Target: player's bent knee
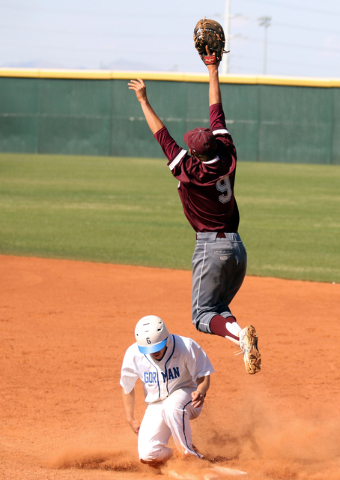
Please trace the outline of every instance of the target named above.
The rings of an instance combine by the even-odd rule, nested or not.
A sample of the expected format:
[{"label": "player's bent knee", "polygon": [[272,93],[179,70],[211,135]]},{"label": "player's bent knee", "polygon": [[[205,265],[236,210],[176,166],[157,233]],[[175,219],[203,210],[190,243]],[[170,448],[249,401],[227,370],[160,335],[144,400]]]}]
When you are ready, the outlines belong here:
[{"label": "player's bent knee", "polygon": [[196,317],[196,318],[192,320],[192,322],[195,326],[197,330],[203,333],[206,333],[211,334],[210,327],[209,328],[211,318],[212,318],[211,314],[209,314],[208,318],[201,318],[204,316],[198,317]]},{"label": "player's bent knee", "polygon": [[139,458],[141,463],[149,463],[151,464],[156,463],[163,462],[169,459],[173,454],[173,452],[171,448],[170,448],[162,446],[159,447],[147,450],[146,449],[140,452],[139,453]]}]

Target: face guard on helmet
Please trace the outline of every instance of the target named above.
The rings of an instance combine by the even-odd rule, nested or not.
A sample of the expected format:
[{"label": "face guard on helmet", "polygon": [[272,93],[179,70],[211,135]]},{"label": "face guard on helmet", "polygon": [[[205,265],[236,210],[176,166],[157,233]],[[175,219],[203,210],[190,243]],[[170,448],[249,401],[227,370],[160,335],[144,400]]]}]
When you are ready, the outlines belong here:
[{"label": "face guard on helmet", "polygon": [[162,320],[158,317],[153,315],[149,315],[142,318],[137,324],[135,328],[135,336],[138,346],[139,351],[144,354],[149,354],[157,352],[161,350],[166,345],[169,334],[168,330],[166,326]]}]

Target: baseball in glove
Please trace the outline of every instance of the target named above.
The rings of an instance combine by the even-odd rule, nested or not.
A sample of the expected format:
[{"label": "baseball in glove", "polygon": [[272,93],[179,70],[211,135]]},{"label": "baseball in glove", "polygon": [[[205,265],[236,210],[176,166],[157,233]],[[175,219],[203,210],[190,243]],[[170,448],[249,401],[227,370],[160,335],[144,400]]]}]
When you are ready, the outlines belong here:
[{"label": "baseball in glove", "polygon": [[[195,47],[203,61],[207,65],[216,63],[222,60],[223,53],[229,53],[224,50],[225,42],[225,35],[222,26],[214,20],[204,18],[198,21],[194,30],[194,38]],[[210,55],[206,55],[208,50],[210,51]]]}]

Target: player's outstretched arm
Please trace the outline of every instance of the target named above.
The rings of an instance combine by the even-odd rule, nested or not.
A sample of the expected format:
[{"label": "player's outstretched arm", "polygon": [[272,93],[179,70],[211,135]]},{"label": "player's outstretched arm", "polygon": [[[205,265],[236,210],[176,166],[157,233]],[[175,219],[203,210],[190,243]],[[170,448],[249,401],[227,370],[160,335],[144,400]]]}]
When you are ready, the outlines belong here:
[{"label": "player's outstretched arm", "polygon": [[137,436],[140,428],[140,423],[139,421],[134,419],[135,392],[134,389],[129,393],[127,394],[122,390],[123,403],[126,417],[127,421],[134,432]]},{"label": "player's outstretched arm", "polygon": [[210,375],[206,375],[208,376],[201,377],[197,379],[197,382],[198,386],[196,391],[192,392],[191,397],[192,395],[192,405],[195,409],[196,408],[200,407],[204,402],[205,396],[209,388],[210,384]]},{"label": "player's outstretched arm", "polygon": [[146,92],[146,88],[144,83],[142,79],[138,79],[136,80],[132,80],[128,83],[129,89],[134,90],[136,93],[137,98],[141,105],[144,115],[149,126],[153,134],[154,134],[162,128],[165,127],[163,123],[153,110],[148,100]]},{"label": "player's outstretched arm", "polygon": [[[213,64],[208,64],[207,66],[209,74],[209,106],[219,103],[222,103],[221,91],[219,81],[219,74],[218,70],[219,66],[219,62]],[[207,55],[211,55],[209,48],[206,46]],[[215,55],[215,52],[212,54]]]}]

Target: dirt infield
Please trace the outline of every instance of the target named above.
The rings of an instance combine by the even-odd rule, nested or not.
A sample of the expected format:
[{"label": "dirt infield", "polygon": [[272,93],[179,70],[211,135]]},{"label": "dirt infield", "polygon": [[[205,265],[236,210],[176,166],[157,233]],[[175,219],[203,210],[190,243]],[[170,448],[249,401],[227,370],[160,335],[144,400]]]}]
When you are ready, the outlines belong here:
[{"label": "dirt infield", "polygon": [[[208,353],[216,370],[202,415],[192,424],[194,444],[208,459],[199,464],[175,458],[163,472],[163,478],[167,478],[168,469],[179,469],[202,478],[209,459],[220,465],[247,471],[249,480],[270,479],[338,480],[340,476],[340,387],[339,359],[340,315],[340,285],[248,277],[232,305],[233,312],[242,326],[253,322],[259,334],[259,344],[263,359],[263,368],[259,375],[249,376],[245,371],[241,356],[234,357],[235,346],[226,340],[197,332],[191,324],[191,272],[79,262],[0,256],[0,357],[1,379],[0,412],[0,479],[65,480],[81,480],[154,478],[160,474],[138,463],[135,436],[124,420],[119,383],[120,366],[125,349],[134,342],[133,329],[139,318],[148,314],[156,314],[162,317],[173,332],[195,338]],[[137,397],[137,418],[142,419],[144,408],[140,385]]]}]

